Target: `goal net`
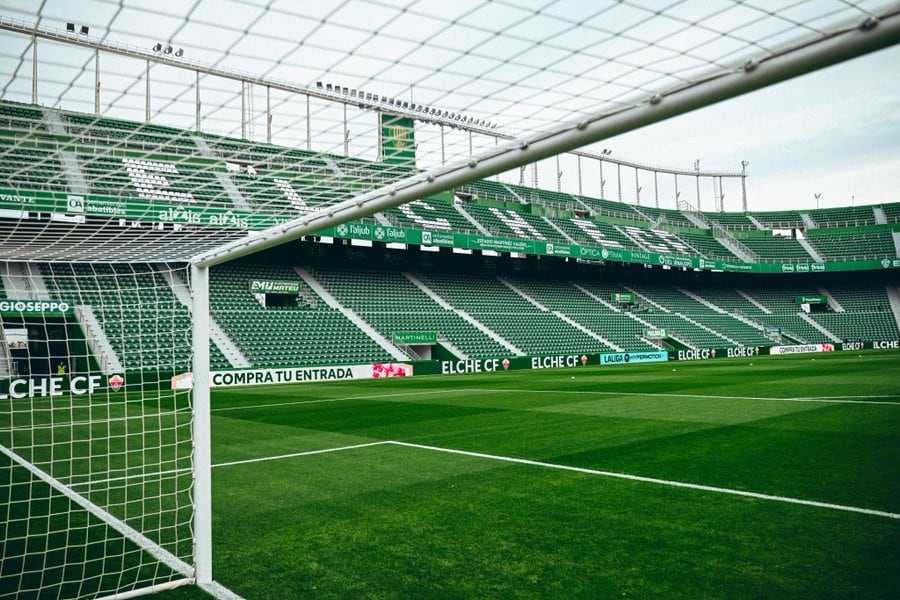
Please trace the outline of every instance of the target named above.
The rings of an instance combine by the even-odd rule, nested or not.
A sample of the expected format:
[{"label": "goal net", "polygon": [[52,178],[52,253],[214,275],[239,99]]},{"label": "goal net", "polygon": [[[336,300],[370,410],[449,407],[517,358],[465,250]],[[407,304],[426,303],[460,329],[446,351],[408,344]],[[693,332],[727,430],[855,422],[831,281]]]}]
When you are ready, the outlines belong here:
[{"label": "goal net", "polygon": [[[776,10],[744,3],[700,12],[679,1],[660,11],[636,2],[583,3],[552,1],[536,11],[526,2],[471,2],[466,16],[452,3],[405,1],[380,7],[367,21],[357,3],[339,2],[320,15],[294,14],[277,3],[229,3],[247,27],[231,28],[218,2],[202,0],[191,7],[95,9],[88,24],[68,23],[52,2],[35,10],[11,7],[0,18],[2,97],[0,104],[0,548],[0,593],[25,598],[127,597],[195,582],[225,598],[231,594],[212,582],[209,372],[242,367],[211,340],[209,270],[219,264],[357,219],[388,228],[395,224],[385,210],[477,181],[471,193],[491,193],[488,178],[511,173],[521,181],[528,166],[537,188],[539,162],[551,167],[560,196],[563,171],[580,173],[581,158],[566,153],[627,131],[898,42],[896,7],[876,12],[878,2],[846,2],[825,16],[799,14],[793,2]],[[188,49],[142,36],[139,47],[120,39],[153,25],[168,28],[165,35],[196,35]],[[241,46],[271,48],[279,58],[246,57]],[[311,69],[309,51],[325,66]]]},{"label": "goal net", "polygon": [[20,597],[96,597],[186,582],[193,576],[193,481],[192,404],[189,390],[173,389],[173,378],[191,369],[188,274],[184,266],[117,263],[36,263],[0,261],[2,331],[0,337],[0,460],[2,559],[0,590],[17,590]]}]

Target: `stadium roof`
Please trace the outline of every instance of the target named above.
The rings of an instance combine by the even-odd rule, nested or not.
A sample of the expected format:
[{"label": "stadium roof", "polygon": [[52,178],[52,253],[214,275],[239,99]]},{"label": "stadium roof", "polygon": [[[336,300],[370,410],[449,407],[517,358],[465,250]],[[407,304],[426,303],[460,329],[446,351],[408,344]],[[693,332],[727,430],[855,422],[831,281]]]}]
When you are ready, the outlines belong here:
[{"label": "stadium roof", "polygon": [[[350,155],[375,158],[379,146],[374,127],[368,126],[372,107],[412,116],[429,127],[416,132],[421,166],[466,163],[470,155],[483,156],[502,138],[527,138],[566,124],[608,121],[674,97],[695,96],[680,112],[875,49],[853,49],[841,40],[849,32],[892,27],[877,47],[896,43],[897,2],[869,1],[688,0],[664,3],[648,0],[582,2],[577,0],[443,1],[420,0],[301,3],[280,0],[121,2],[85,0],[75,4],[59,0],[2,6],[0,64],[2,98],[119,118],[174,126],[191,130],[199,120],[204,132],[302,147],[315,139],[315,150],[340,154],[352,144]],[[740,90],[716,91],[716,82],[798,54],[812,55],[828,44],[834,56],[783,70],[777,77]],[[656,117],[638,122],[623,119],[614,134],[654,121]],[[590,143],[614,131],[609,128],[579,142]],[[445,142],[445,129],[452,128],[457,136]],[[349,100],[364,93],[367,106]],[[309,120],[303,103],[312,98]],[[514,168],[510,161],[499,161],[497,167]]]}]

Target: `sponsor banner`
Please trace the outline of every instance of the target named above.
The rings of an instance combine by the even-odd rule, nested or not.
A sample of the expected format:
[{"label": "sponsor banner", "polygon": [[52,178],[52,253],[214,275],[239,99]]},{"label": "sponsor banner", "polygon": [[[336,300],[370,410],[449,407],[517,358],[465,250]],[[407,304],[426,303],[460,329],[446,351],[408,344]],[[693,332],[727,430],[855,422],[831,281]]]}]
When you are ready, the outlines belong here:
[{"label": "sponsor banner", "polygon": [[669,355],[670,360],[686,361],[699,360],[704,360],[716,358],[719,351],[715,349],[700,349],[694,350],[689,349],[685,350],[671,351],[670,350]]},{"label": "sponsor banner", "polygon": [[600,354],[600,361],[602,365],[643,363],[656,362],[663,362],[668,360],[668,351],[647,351],[645,352],[630,352],[604,353]]},{"label": "sponsor banner", "polygon": [[[520,239],[372,225],[359,223],[349,223],[315,232],[320,236],[464,248],[471,249],[647,264],[696,269],[736,272],[771,273],[799,273],[900,268],[900,258],[890,258],[853,261],[782,263],[745,263],[642,251]],[[197,202],[186,206],[164,200],[94,195],[78,196],[60,193],[2,188],[0,192],[0,209],[32,213],[37,212],[79,215],[202,227],[214,227],[244,230],[261,230],[282,224],[299,215],[288,213],[275,215],[207,206]],[[271,182],[273,190],[280,190],[274,181],[260,176],[259,183]]]},{"label": "sponsor banner", "polygon": [[668,352],[670,360],[688,361],[695,360],[703,360],[721,358],[734,358],[753,357],[765,352],[766,347],[746,347],[741,346],[737,347],[689,350],[691,349],[672,351]]},{"label": "sponsor banner", "polygon": [[71,301],[61,300],[26,300],[0,299],[0,315],[13,316],[30,316],[59,317],[72,315],[74,310],[74,305]]},{"label": "sponsor banner", "polygon": [[657,339],[666,338],[667,334],[666,330],[662,328],[644,328],[644,337],[651,339]]},{"label": "sponsor banner", "polygon": [[827,297],[824,295],[800,295],[796,297],[796,304],[827,304]]},{"label": "sponsor banner", "polygon": [[865,343],[861,341],[857,341],[855,342],[844,342],[839,344],[841,351],[857,351],[865,349]]},{"label": "sponsor banner", "polygon": [[583,259],[637,263],[694,269],[754,273],[798,273],[893,268],[900,268],[900,258],[895,259],[813,263],[743,263],[615,248],[599,247],[513,238],[507,238],[449,232],[377,226],[369,224],[350,223],[319,231],[316,235],[323,236],[461,248],[466,249],[579,258]]},{"label": "sponsor banner", "polygon": [[440,374],[479,373],[487,373],[510,370],[557,368],[566,368],[598,364],[598,355],[576,354],[564,354],[562,355],[532,356],[522,356],[510,358],[472,359],[463,360],[440,361]]},{"label": "sponsor banner", "polygon": [[108,389],[115,391],[120,390],[124,384],[124,378],[120,375],[112,375],[108,377],[101,375],[59,375],[51,376],[12,378],[0,380],[0,400],[48,397],[67,395],[89,395]]},{"label": "sponsor banner", "polygon": [[249,281],[249,290],[253,293],[262,293],[299,295],[301,290],[301,281],[263,280],[253,279]]},{"label": "sponsor banner", "polygon": [[[185,225],[260,230],[283,223],[298,215],[286,214],[281,216],[215,207],[209,207],[196,204],[187,207],[169,202],[129,197],[120,198],[94,195],[72,196],[65,194],[26,190],[0,189],[0,209],[63,214],[74,214],[130,220],[180,224]],[[273,183],[273,189],[278,187]]]},{"label": "sponsor banner", "polygon": [[547,242],[545,245],[545,254],[549,256],[558,256],[567,257],[578,256],[577,247],[578,246],[570,244],[553,242]]},{"label": "sponsor banner", "polygon": [[421,243],[421,232],[417,230],[386,226],[376,226],[373,231],[373,240],[386,243],[405,243],[403,244],[413,243],[417,244]]},{"label": "sponsor banner", "polygon": [[635,299],[635,295],[632,293],[612,293],[610,298],[612,302],[617,303],[634,303]]},{"label": "sponsor banner", "polygon": [[[374,363],[376,364],[315,367],[282,368],[247,370],[217,371],[211,373],[211,387],[228,387],[252,385],[281,384],[307,382],[317,382],[356,379],[402,377],[413,375],[413,366],[405,363]],[[192,386],[192,378],[189,382],[185,380],[191,374],[184,374],[172,379],[173,389],[187,389]]]},{"label": "sponsor banner", "polygon": [[769,354],[774,355],[778,355],[802,353],[835,352],[835,345],[830,343],[826,343],[824,344],[809,344],[801,345],[779,346],[774,346],[769,349]]},{"label": "sponsor banner", "polygon": [[405,331],[403,332],[394,332],[392,335],[392,340],[396,343],[410,345],[421,344],[432,345],[437,343],[437,333],[433,331]]},{"label": "sponsor banner", "polygon": [[415,167],[416,161],[415,127],[412,119],[381,113],[381,137],[383,162],[391,164],[400,164]]},{"label": "sponsor banner", "polygon": [[874,349],[900,349],[900,341],[896,340],[891,340],[889,341],[873,341],[871,347]]}]

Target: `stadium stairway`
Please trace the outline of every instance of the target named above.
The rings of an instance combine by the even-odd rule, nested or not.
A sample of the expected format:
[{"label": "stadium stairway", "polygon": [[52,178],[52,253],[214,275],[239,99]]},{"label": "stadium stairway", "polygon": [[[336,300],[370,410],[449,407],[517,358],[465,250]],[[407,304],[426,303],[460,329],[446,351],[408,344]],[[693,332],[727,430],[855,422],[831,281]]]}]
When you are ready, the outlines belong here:
[{"label": "stadium stairway", "polygon": [[544,305],[513,282],[505,278],[500,278],[501,282],[516,293],[534,304],[540,309],[544,311],[550,311],[553,315],[589,336],[595,339],[611,349],[617,351],[622,351],[622,348],[613,342],[569,317],[559,310],[552,310],[548,307]]},{"label": "stadium stairway", "polygon": [[[209,315],[209,337],[229,362],[232,367],[239,368],[249,368],[251,363],[212,315]],[[169,285],[176,298],[186,308],[191,309],[192,305],[191,293],[187,285],[178,274],[164,268],[157,268],[159,272]]]},{"label": "stadium stairway", "polygon": [[298,266],[293,269],[327,305],[339,312],[351,322],[358,327],[396,360],[403,361],[410,358],[398,347],[375,329],[353,310],[339,302],[318,280],[312,273],[303,267]]},{"label": "stadium stairway", "polygon": [[797,241],[816,262],[824,262],[823,258],[811,245],[806,239],[802,238],[797,238]]},{"label": "stadium stairway", "polygon": [[887,286],[886,290],[889,300],[889,304],[897,325],[898,329],[900,329],[900,286],[893,285],[895,286]]},{"label": "stadium stairway", "polygon": [[121,373],[125,370],[120,358],[113,347],[93,309],[89,304],[76,305],[74,312],[85,336],[85,341],[99,364],[101,372],[108,375],[116,373]]},{"label": "stadium stairway", "polygon": [[[524,352],[479,321],[465,311],[455,308],[445,301],[422,281],[410,273],[403,273],[407,279],[431,298],[441,307],[454,312],[466,321],[502,346],[506,347],[511,352],[518,355],[524,354]],[[460,358],[467,358],[465,355]]]},{"label": "stadium stairway", "polygon": [[811,326],[819,331],[832,342],[840,342],[841,338],[833,333],[823,325],[814,319],[809,315],[801,311],[797,313],[800,318],[808,322]]},{"label": "stadium stairway", "polygon": [[[25,300],[36,300],[53,298],[48,289],[39,267],[31,263],[0,262],[0,278],[9,298]],[[76,304],[74,311],[75,317],[85,337],[85,341],[100,365],[102,372],[106,374],[121,373],[124,369],[119,356],[111,344],[93,310],[89,305]]]}]

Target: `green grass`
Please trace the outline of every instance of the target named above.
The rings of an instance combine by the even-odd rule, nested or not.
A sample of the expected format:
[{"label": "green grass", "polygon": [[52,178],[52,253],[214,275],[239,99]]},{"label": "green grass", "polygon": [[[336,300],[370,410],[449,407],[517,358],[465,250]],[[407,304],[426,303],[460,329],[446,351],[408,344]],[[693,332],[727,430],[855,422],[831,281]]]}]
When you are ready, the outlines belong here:
[{"label": "green grass", "polygon": [[[661,596],[696,597],[896,597],[900,592],[900,519],[653,484],[392,445],[380,446],[215,468],[214,481],[215,578],[247,598],[297,597],[466,598]],[[537,371],[215,391],[213,398],[214,464],[386,440],[393,440],[900,513],[900,356],[896,353],[745,359],[657,365]],[[867,403],[782,401],[772,399],[825,396]]]},{"label": "green grass", "polygon": [[[681,487],[386,443],[396,441],[540,462],[900,514],[900,352],[847,353],[536,371],[214,390],[213,399],[213,510],[215,579],[246,598],[395,598],[814,597],[895,598],[900,594],[900,518]],[[366,447],[229,465],[222,464],[361,445]],[[203,598],[195,587],[164,593],[165,598]]]}]

